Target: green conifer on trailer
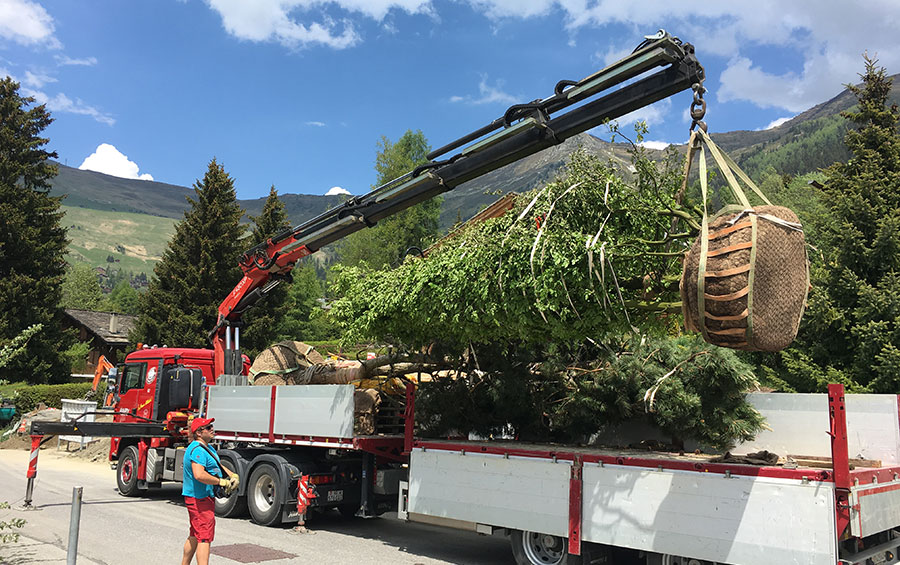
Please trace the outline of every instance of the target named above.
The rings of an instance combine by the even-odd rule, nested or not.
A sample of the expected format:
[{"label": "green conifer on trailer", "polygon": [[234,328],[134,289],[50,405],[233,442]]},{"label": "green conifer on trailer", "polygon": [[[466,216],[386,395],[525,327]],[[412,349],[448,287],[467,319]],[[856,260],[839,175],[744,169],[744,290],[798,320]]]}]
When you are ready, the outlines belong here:
[{"label": "green conifer on trailer", "polygon": [[65,228],[61,226],[60,198],[49,196],[50,181],[57,173],[57,167],[49,160],[58,156],[44,148],[49,140],[40,134],[53,121],[44,104],[31,107],[35,98],[20,96],[18,83],[7,77],[0,81],[0,304],[0,343],[10,340],[32,325],[41,324],[44,329],[28,341],[25,352],[10,361],[0,374],[0,378],[38,382],[58,382],[69,375],[69,367],[62,354],[74,338],[61,330],[62,310],[59,305],[66,264],[64,259],[67,243]]},{"label": "green conifer on trailer", "polygon": [[185,212],[184,219],[176,225],[176,230],[154,271],[155,277],[140,298],[140,314],[131,337],[132,341],[150,344],[186,347],[209,347],[207,333],[216,323],[218,305],[240,280],[241,276],[238,259],[248,245],[241,239],[245,231],[239,222],[244,212],[237,203],[233,180],[214,158],[203,178],[194,184],[194,198],[187,198],[192,207]]},{"label": "green conifer on trailer", "polygon": [[823,185],[833,222],[825,229],[821,249],[824,261],[813,263],[810,301],[798,345],[781,353],[781,367],[769,371],[768,378],[786,390],[823,391],[828,382],[841,382],[855,390],[888,393],[900,393],[900,133],[898,129],[900,114],[896,105],[887,105],[892,82],[874,60],[866,56],[861,86],[847,86],[858,97],[858,106],[843,114],[852,124],[844,139],[853,156],[845,163],[839,163],[826,170],[829,180]]},{"label": "green conifer on trailer", "polygon": [[[285,304],[288,295],[289,283],[283,282],[245,314],[243,320],[245,325],[241,333],[241,349],[252,357],[271,345],[276,339],[277,332],[284,318]],[[269,238],[291,228],[283,202],[279,199],[276,189],[272,186],[259,216],[251,217],[252,225],[252,233],[248,247],[263,243]],[[294,339],[302,339],[301,335]]]}]

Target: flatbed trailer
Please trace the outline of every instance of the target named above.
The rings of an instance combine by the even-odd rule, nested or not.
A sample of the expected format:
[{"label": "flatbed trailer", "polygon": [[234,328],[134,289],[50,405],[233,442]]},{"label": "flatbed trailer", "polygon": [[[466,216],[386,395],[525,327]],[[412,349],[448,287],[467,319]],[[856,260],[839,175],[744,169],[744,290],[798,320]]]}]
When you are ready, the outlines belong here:
[{"label": "flatbed trailer", "polygon": [[[660,452],[629,448],[425,438],[415,436],[414,389],[407,387],[403,434],[360,435],[354,432],[353,385],[259,386],[208,386],[202,412],[216,419],[216,435],[223,463],[244,477],[239,492],[215,504],[220,517],[237,517],[249,512],[255,522],[269,526],[298,520],[304,510],[337,508],[347,515],[372,516],[394,509],[406,520],[510,537],[518,564],[616,563],[623,556],[650,564],[728,564],[867,565],[900,563],[900,397],[893,395],[845,395],[842,385],[830,385],[828,394],[751,394],[747,397],[765,417],[770,429],[732,451],[737,455],[766,450],[782,455],[778,465],[752,465],[739,458],[717,460],[717,454]],[[183,445],[166,445],[161,436],[138,448],[133,470],[147,487],[180,478]],[[74,424],[34,423],[35,433],[72,433]],[[625,426],[615,434],[625,444],[648,436],[628,437]],[[125,441],[134,435],[123,429],[127,423],[110,423]]]},{"label": "flatbed trailer", "polygon": [[[398,513],[403,519],[469,530],[485,534],[506,533],[512,537],[514,552],[520,563],[567,563],[582,555],[596,558],[616,548],[645,556],[648,563],[808,564],[813,565],[896,563],[900,547],[895,531],[900,525],[900,400],[894,395],[844,395],[841,385],[832,385],[828,394],[750,394],[750,399],[771,425],[756,441],[738,446],[736,454],[766,450],[796,457],[778,465],[751,465],[735,459],[716,462],[717,454],[667,453],[625,448],[564,446],[501,441],[438,440],[413,437],[414,395],[407,393],[407,432],[402,436],[358,436],[353,433],[352,384],[276,387],[210,387],[208,413],[217,423],[217,439],[271,446],[303,446],[363,454],[386,464],[391,480],[378,480],[380,494],[397,492]],[[877,466],[853,469],[851,455]],[[828,462],[828,468],[805,466],[802,462],[811,459]]]}]

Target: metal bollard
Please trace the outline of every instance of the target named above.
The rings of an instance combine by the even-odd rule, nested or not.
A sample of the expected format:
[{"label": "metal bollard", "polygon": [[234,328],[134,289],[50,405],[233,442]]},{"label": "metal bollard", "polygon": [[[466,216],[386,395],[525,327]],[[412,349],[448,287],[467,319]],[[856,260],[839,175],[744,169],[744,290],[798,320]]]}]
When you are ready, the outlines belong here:
[{"label": "metal bollard", "polygon": [[71,509],[69,531],[69,538],[67,550],[67,565],[76,565],[77,557],[77,550],[79,533],[81,509],[83,494],[83,487],[73,487],[72,507]]}]

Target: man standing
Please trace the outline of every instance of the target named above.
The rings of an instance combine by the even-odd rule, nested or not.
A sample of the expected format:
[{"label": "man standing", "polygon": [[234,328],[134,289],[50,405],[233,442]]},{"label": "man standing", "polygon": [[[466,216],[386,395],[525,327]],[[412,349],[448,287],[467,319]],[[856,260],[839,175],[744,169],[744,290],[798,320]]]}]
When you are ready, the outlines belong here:
[{"label": "man standing", "polygon": [[221,467],[217,453],[209,444],[214,438],[213,419],[195,418],[190,422],[190,430],[194,440],[186,447],[183,465],[183,493],[190,520],[190,532],[184,546],[182,565],[189,565],[196,553],[198,565],[208,565],[211,544],[215,531],[214,497],[214,487],[219,486],[224,487],[228,493],[237,487],[239,479],[237,473],[229,473],[229,480],[222,477],[223,468]]}]

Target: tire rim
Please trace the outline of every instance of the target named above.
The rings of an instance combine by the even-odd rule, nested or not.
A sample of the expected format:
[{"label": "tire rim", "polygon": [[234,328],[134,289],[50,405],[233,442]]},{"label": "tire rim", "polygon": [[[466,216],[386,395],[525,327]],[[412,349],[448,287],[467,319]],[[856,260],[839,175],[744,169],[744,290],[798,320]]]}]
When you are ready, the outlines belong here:
[{"label": "tire rim", "polygon": [[275,499],[275,483],[272,477],[268,475],[262,475],[256,482],[253,492],[253,498],[254,506],[259,510],[265,513],[274,505]]},{"label": "tire rim", "polygon": [[123,483],[129,483],[131,480],[133,472],[133,460],[129,457],[123,462],[122,469],[122,479]]},{"label": "tire rim", "polygon": [[556,536],[532,532],[523,532],[522,539],[524,553],[530,562],[536,565],[553,565],[560,564],[563,560],[565,556],[565,546],[562,539]]}]

